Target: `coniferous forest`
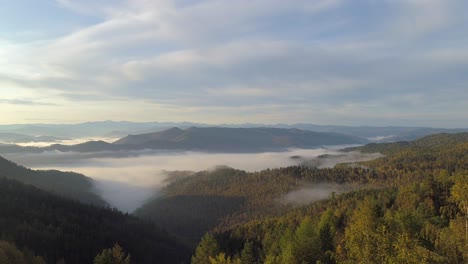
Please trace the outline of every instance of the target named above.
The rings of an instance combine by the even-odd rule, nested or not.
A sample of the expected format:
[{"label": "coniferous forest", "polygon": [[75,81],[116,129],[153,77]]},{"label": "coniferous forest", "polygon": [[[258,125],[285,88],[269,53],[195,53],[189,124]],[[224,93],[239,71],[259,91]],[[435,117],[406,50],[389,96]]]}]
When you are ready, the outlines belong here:
[{"label": "coniferous forest", "polygon": [[[468,257],[468,133],[429,135],[416,141],[375,144],[345,149],[344,152],[381,153],[385,156],[370,161],[338,164],[332,168],[318,168],[311,166],[295,166],[251,172],[225,167],[193,173],[180,172],[163,190],[163,194],[148,201],[132,215],[122,213],[105,205],[50,190],[38,184],[42,176],[4,160],[0,183],[0,263],[231,263],[251,264],[258,263],[467,263]],[[305,204],[285,202],[285,196],[303,189],[315,191],[328,189],[327,195]],[[78,182],[87,182],[82,176],[73,175]],[[54,181],[49,177],[43,177],[48,181]]]},{"label": "coniferous forest", "polygon": [[375,264],[468,264],[468,0],[61,0],[17,0],[0,2],[0,264]]},{"label": "coniferous forest", "polygon": [[340,165],[330,170],[322,171],[323,177],[313,177],[309,170],[304,168],[287,168],[283,171],[297,170],[290,174],[306,181],[328,181],[337,179],[341,182],[359,182],[363,184],[372,184],[374,188],[359,190],[340,195],[333,195],[328,199],[300,208],[292,210],[280,216],[266,217],[233,224],[229,229],[207,233],[200,242],[192,259],[192,263],[466,263],[468,259],[468,207],[468,134],[430,136],[410,143],[396,143],[368,145],[357,149],[364,151],[377,151],[387,154],[386,157],[363,163],[359,167]]}]

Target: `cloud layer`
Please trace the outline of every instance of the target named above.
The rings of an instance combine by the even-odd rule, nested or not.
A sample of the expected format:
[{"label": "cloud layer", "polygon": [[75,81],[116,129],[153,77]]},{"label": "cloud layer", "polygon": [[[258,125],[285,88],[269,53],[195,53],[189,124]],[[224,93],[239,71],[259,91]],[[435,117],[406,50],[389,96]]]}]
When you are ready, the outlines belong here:
[{"label": "cloud layer", "polygon": [[69,122],[109,119],[125,119],[139,121],[191,121],[209,123],[259,122],[263,123],[292,122],[393,125],[458,126],[466,122],[468,53],[468,40],[464,33],[468,20],[463,12],[468,6],[465,1],[425,0],[390,1],[294,0],[221,1],[207,0],[146,0],[92,1],[58,0],[52,4],[48,1],[20,0],[26,4],[33,4],[38,7],[34,13],[14,3],[6,4],[3,12],[8,21],[15,19],[13,15],[28,14],[28,19],[0,26],[0,108],[1,112],[0,123],[22,123],[30,119]]},{"label": "cloud layer", "polygon": [[[269,168],[275,168],[301,164],[305,160],[309,160],[323,154],[343,154],[337,151],[341,146],[327,149],[295,149],[285,152],[277,152],[246,154],[209,153],[191,152],[177,152],[145,151],[118,153],[72,153],[52,152],[37,154],[13,154],[5,155],[6,158],[24,166],[36,169],[54,169],[77,172],[93,178],[96,182],[96,190],[112,205],[122,210],[130,212],[139,207],[144,201],[157,193],[168,181],[169,171],[198,171],[212,169],[218,166],[227,166],[248,171],[257,171]],[[337,163],[346,161],[346,157],[342,156],[338,159],[324,159],[325,163],[321,163],[319,167],[333,166]],[[351,154],[350,161],[357,161],[356,154]],[[361,158],[370,158],[366,156]]]}]

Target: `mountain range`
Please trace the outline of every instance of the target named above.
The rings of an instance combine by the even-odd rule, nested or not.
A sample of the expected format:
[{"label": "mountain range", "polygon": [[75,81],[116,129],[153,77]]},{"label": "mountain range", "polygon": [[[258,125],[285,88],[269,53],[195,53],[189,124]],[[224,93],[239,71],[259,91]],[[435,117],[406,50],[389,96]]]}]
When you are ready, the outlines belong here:
[{"label": "mountain range", "polygon": [[56,144],[46,147],[23,147],[15,145],[6,145],[0,146],[0,153],[7,153],[30,152],[35,153],[47,151],[57,151],[66,152],[70,151],[79,152],[89,152],[135,150],[147,149],[164,150],[181,150],[200,151],[223,152],[252,152],[275,151],[285,150],[289,148],[312,148],[329,145],[362,144],[368,142],[366,139],[332,132],[318,132],[296,129],[270,128],[235,128],[213,127],[194,127],[183,129],[174,127],[166,130],[150,133],[135,135],[130,135],[111,143],[103,141],[89,141],[81,144],[73,145],[66,145]]},{"label": "mountain range", "polygon": [[[294,124],[255,124],[251,123],[239,124],[218,124],[218,125],[187,122],[152,122],[101,121],[97,122],[89,122],[74,124],[30,124],[0,125],[0,133],[13,133],[32,136],[52,136],[66,138],[101,137],[123,137],[130,134],[134,135],[161,131],[173,127],[178,127],[183,129],[191,127],[217,127],[240,128],[257,128],[261,127],[276,128],[294,128],[319,132],[332,132],[367,138],[376,141],[388,141],[411,140],[431,134],[438,133],[455,133],[468,131],[467,127],[449,129],[445,128],[419,127],[386,126],[382,127],[376,126],[353,126],[331,125],[322,125],[302,123]],[[0,135],[0,141],[4,141]]]},{"label": "mountain range", "polygon": [[[48,263],[90,263],[99,252],[117,243],[125,249],[136,263],[188,263],[189,254],[193,254],[192,263],[348,263],[380,262],[375,253],[380,252],[393,263],[465,263],[468,258],[466,254],[466,215],[464,209],[468,184],[467,178],[468,133],[449,134],[445,133],[425,137],[412,142],[374,143],[346,149],[351,152],[384,153],[384,157],[358,163],[345,163],[322,169],[301,165],[250,172],[225,167],[192,173],[177,172],[164,188],[131,215],[108,208],[99,196],[92,194],[92,180],[81,174],[65,172],[30,170],[0,157],[0,239],[15,245],[26,253],[41,256]],[[165,131],[125,137],[113,143],[91,142],[97,148],[104,146],[144,146],[154,144],[184,144],[188,146],[191,141],[209,143],[228,138],[229,133],[219,133],[219,128],[204,128],[182,129],[174,128]],[[277,146],[300,144],[316,144],[307,136],[311,132],[295,129],[264,129],[233,130],[232,136],[245,135],[260,141],[255,147],[273,144]],[[315,139],[328,140],[348,139],[336,134],[312,132]],[[307,198],[305,194],[314,198],[308,202],[297,204]],[[240,145],[250,144],[241,140]]]}]

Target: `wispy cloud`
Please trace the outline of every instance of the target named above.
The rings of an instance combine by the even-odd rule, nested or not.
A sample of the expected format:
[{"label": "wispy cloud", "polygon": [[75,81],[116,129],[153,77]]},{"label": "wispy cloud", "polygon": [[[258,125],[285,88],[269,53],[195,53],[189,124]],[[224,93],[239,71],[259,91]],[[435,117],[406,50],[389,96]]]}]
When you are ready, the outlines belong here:
[{"label": "wispy cloud", "polygon": [[17,99],[10,99],[12,100],[4,99],[0,99],[0,104],[6,104],[19,105],[32,106],[36,105],[51,106],[55,106],[58,104],[43,102],[37,101],[33,101]]},{"label": "wispy cloud", "polygon": [[[462,12],[468,7],[465,1],[417,0],[403,1],[276,0],[242,1],[183,1],[167,0],[149,1],[145,0],[91,1],[57,0],[54,12],[71,12],[82,19],[81,25],[61,29],[64,33],[57,36],[21,42],[12,36],[0,37],[0,84],[14,85],[15,90],[28,90],[30,94],[40,94],[60,103],[63,112],[73,113],[85,102],[88,106],[79,113],[80,120],[101,118],[112,119],[113,108],[120,99],[119,106],[130,119],[141,120],[140,101],[152,102],[144,109],[149,111],[144,118],[180,121],[218,122],[216,118],[230,122],[290,122],[288,115],[301,122],[364,124],[384,124],[415,125],[420,118],[429,123],[432,118],[451,120],[446,122],[433,121],[432,126],[457,126],[468,121],[465,114],[468,96],[464,91],[468,81],[466,73],[468,66],[467,40],[463,30],[468,24],[468,20]],[[239,108],[244,109],[245,116],[240,117],[235,114]],[[31,116],[17,114],[16,118],[36,118]],[[96,115],[96,108],[101,108],[100,115]],[[405,98],[400,103],[394,98]],[[9,122],[4,118],[0,122]]]}]

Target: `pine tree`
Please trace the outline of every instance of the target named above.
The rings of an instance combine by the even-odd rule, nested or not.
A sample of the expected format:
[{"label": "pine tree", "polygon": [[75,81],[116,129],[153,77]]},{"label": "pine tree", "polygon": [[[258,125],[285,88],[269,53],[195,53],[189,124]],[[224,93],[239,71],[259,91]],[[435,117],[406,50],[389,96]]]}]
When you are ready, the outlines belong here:
[{"label": "pine tree", "polygon": [[130,255],[128,255],[125,253],[120,245],[116,243],[112,249],[104,249],[100,254],[96,256],[94,260],[94,264],[129,264],[131,263],[130,259]]},{"label": "pine tree", "polygon": [[214,258],[215,257],[220,253],[220,247],[218,243],[212,234],[208,233],[202,239],[200,243],[197,247],[194,255],[191,262],[193,264],[205,264],[210,263],[210,257]]},{"label": "pine tree", "polygon": [[255,260],[253,248],[253,243],[250,241],[246,241],[242,250],[240,260],[241,260],[241,264],[254,264],[255,262]]}]

